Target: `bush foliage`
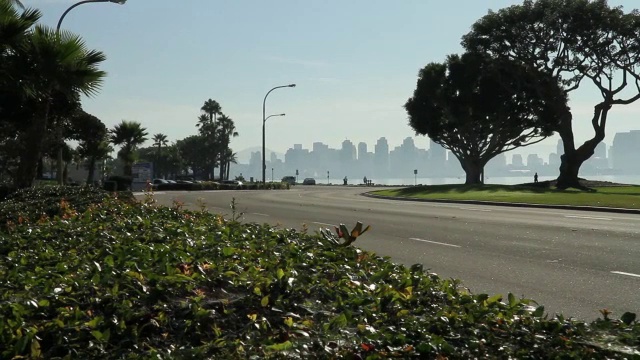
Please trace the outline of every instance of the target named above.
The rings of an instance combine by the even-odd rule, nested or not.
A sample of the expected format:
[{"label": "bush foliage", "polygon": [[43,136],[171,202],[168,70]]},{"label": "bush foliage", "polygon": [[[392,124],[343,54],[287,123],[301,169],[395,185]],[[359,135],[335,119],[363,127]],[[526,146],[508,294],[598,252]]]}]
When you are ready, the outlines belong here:
[{"label": "bush foliage", "polygon": [[[76,212],[84,212],[92,205],[101,203],[111,196],[109,193],[95,187],[89,186],[44,186],[35,188],[27,188],[16,191],[7,196],[4,201],[0,201],[0,229],[7,225],[7,223],[32,222],[38,221],[42,218],[51,218],[55,216],[63,216],[66,208],[71,208]],[[119,196],[122,198],[133,199],[131,192],[121,192]]]},{"label": "bush foliage", "polygon": [[206,181],[207,182],[191,183],[180,183],[160,184],[154,185],[154,189],[159,191],[176,190],[196,191],[211,190],[262,190],[289,189],[290,185],[286,183],[275,183],[275,182],[263,184],[259,183],[243,183],[243,185],[225,184]]},{"label": "bush foliage", "polygon": [[[384,358],[626,358],[640,345],[640,327],[632,314],[625,314],[622,320],[602,319],[589,325],[560,317],[547,318],[542,307],[529,300],[506,296],[468,293],[456,280],[444,280],[418,266],[406,267],[351,246],[338,246],[336,237],[252,224],[242,224],[210,213],[155,206],[150,198],[143,204],[125,203],[106,196],[94,202],[97,193],[89,191],[85,202],[69,200],[53,218],[9,224],[0,237],[0,358],[167,359],[215,358],[228,359],[297,358],[379,359]],[[23,193],[21,198],[36,205],[38,212],[41,204]],[[86,204],[86,212],[75,211],[74,205]]]}]

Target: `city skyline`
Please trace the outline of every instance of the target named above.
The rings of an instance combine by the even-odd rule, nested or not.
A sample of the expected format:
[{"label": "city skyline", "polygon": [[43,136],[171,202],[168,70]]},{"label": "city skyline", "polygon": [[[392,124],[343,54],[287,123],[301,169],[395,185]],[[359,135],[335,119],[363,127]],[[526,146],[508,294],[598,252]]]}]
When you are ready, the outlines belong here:
[{"label": "city skyline", "polygon": [[[416,145],[412,137],[405,138],[401,144],[390,144],[385,137],[380,137],[374,145],[363,142],[355,143],[348,139],[343,140],[340,148],[333,148],[322,142],[314,142],[311,147],[305,147],[301,144],[294,144],[280,157],[275,153],[268,154],[266,166],[268,174],[271,169],[281,177],[297,173],[302,177],[324,177],[324,172],[329,172],[326,177],[339,178],[345,176],[351,179],[365,177],[383,179],[399,177],[406,177],[417,170],[421,177],[458,177],[464,173],[456,157],[449,151],[431,140],[428,148],[422,148]],[[635,159],[636,154],[640,153],[640,129],[614,134],[612,143],[599,143],[593,156],[583,164],[580,175],[609,175],[640,174],[640,164]],[[486,164],[485,171],[494,176],[510,177],[538,173],[542,176],[557,176],[563,149],[562,142],[558,140],[552,153],[531,153],[526,156],[512,151],[500,154]],[[247,177],[258,177],[261,164],[261,151],[253,151],[248,162],[232,165],[231,170],[236,177],[240,172]]]}]

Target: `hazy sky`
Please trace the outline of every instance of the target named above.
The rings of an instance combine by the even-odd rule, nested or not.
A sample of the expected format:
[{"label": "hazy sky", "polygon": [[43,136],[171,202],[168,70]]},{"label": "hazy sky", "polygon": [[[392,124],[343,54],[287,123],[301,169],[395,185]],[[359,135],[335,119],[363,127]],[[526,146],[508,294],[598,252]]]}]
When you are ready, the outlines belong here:
[{"label": "hazy sky", "polygon": [[[123,119],[141,122],[151,134],[164,133],[173,141],[195,134],[199,109],[207,98],[217,99],[225,113],[234,120],[240,136],[232,141],[234,152],[261,145],[262,101],[267,91],[274,86],[296,83],[297,87],[273,91],[267,101],[267,114],[286,113],[285,117],[270,118],[267,123],[267,148],[283,153],[296,142],[308,148],[317,140],[337,149],[344,139],[366,142],[371,150],[379,137],[386,136],[392,148],[414,133],[409,126],[403,105],[415,89],[418,70],[429,62],[445,60],[446,55],[461,51],[460,38],[467,33],[472,23],[486,13],[522,1],[510,0],[273,0],[129,0],[124,6],[108,3],[86,4],[73,9],[64,20],[63,28],[81,34],[91,48],[103,50],[108,57],[103,67],[109,73],[100,95],[83,101],[84,109],[97,116],[110,128]],[[584,90],[574,93],[571,100],[577,139],[582,141],[591,136],[590,119],[599,96],[594,87],[585,83]],[[640,101],[633,105],[616,107],[610,114],[606,142],[610,145],[615,132],[639,129]],[[76,1],[68,0],[24,0],[24,4],[43,10],[43,23],[54,26],[65,9]],[[518,152],[554,152],[557,137]],[[637,5],[637,0],[609,0],[610,5],[623,5],[627,12]],[[428,139],[421,136],[416,139],[417,146],[428,148]]]}]

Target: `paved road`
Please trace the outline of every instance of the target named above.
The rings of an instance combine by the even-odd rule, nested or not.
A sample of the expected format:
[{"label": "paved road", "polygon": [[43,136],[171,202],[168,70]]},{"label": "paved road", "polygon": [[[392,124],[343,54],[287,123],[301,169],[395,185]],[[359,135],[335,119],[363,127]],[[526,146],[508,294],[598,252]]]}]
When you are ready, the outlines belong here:
[{"label": "paved road", "polygon": [[443,277],[462,279],[464,285],[476,293],[503,294],[511,293],[536,300],[552,314],[559,312],[583,320],[592,320],[599,316],[598,310],[607,308],[619,316],[626,311],[640,313],[640,215],[525,208],[398,201],[368,198],[360,195],[365,188],[333,186],[297,186],[288,191],[219,191],[159,193],[155,195],[159,203],[170,205],[175,198],[196,209],[202,201],[213,211],[231,215],[230,202],[235,197],[238,212],[243,212],[244,221],[300,228],[306,223],[311,230],[343,223],[352,226],[358,221],[372,225],[372,229],[354,244],[407,265],[418,263]]}]

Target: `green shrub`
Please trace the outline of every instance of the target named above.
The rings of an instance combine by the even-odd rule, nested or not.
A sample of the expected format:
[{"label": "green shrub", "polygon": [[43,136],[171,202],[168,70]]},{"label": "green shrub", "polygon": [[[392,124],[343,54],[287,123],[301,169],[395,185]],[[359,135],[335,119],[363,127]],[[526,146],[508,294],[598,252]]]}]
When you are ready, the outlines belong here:
[{"label": "green shrub", "polygon": [[332,236],[309,235],[297,231],[225,220],[218,215],[143,204],[127,204],[107,199],[82,214],[72,215],[63,221],[18,224],[0,238],[0,358],[75,358],[82,359],[165,358],[188,359],[313,358],[379,359],[390,358],[513,358],[620,359],[631,356],[617,349],[640,347],[640,326],[632,315],[625,314],[622,321],[607,318],[589,325],[558,317],[547,320],[541,307],[530,309],[534,302],[512,296],[473,294],[461,289],[459,281],[441,279],[418,266],[406,267],[350,246],[338,246]]},{"label": "green shrub", "polygon": [[[63,216],[69,208],[82,213],[92,205],[101,203],[110,196],[108,192],[93,186],[45,186],[47,187],[28,188],[19,190],[11,194],[2,202],[0,202],[0,229],[5,228],[8,222],[12,223],[37,221],[43,217],[50,218],[56,216]],[[131,193],[122,193],[118,196],[128,199],[134,199]]]}]

